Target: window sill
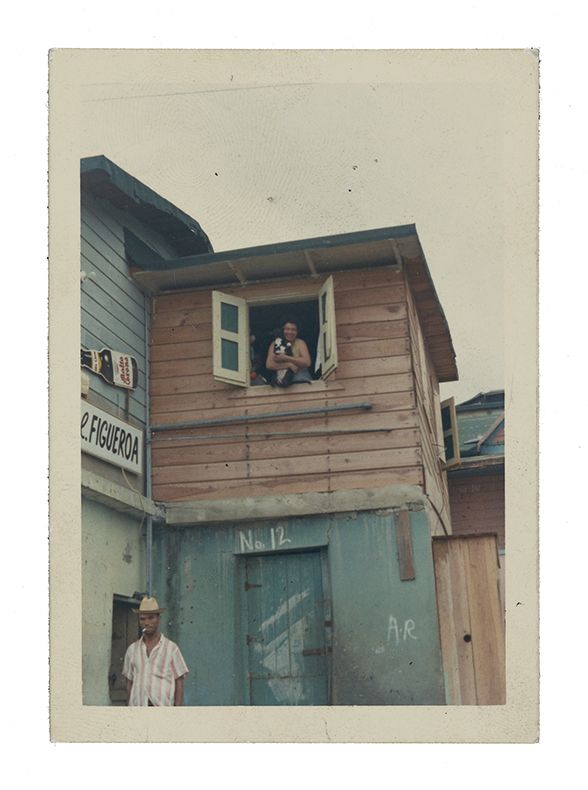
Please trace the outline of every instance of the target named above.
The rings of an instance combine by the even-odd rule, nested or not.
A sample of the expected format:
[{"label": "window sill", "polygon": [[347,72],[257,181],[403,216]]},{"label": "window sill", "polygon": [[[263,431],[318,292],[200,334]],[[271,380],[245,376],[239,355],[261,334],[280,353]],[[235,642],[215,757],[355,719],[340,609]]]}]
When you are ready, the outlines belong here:
[{"label": "window sill", "polygon": [[346,388],[340,383],[318,380],[310,382],[304,382],[293,384],[286,388],[273,387],[270,385],[264,385],[252,386],[245,388],[239,388],[239,391],[229,396],[232,399],[246,399],[260,397],[280,397],[285,393],[289,393],[293,394],[305,392],[341,391]]}]

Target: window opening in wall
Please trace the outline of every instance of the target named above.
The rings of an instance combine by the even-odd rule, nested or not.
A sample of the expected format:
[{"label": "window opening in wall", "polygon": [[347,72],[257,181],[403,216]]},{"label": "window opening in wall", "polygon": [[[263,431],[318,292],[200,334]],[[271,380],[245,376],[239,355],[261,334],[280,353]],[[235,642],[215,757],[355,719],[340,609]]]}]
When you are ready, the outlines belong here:
[{"label": "window opening in wall", "polygon": [[265,385],[270,376],[266,368],[267,353],[276,331],[281,330],[287,321],[294,321],[299,329],[298,335],[307,345],[311,361],[308,370],[310,380],[304,379],[308,384],[319,378],[324,380],[336,369],[338,362],[333,277],[328,277],[321,285],[317,284],[316,294],[290,301],[286,296],[277,302],[263,304],[256,300],[249,303],[246,298],[246,289],[243,297],[216,291],[212,293],[213,376],[217,380],[243,387]]},{"label": "window opening in wall", "polygon": [[251,369],[256,375],[251,378],[251,385],[256,386],[265,384],[271,377],[271,373],[265,366],[267,352],[277,334],[281,335],[281,329],[285,321],[294,321],[298,328],[298,337],[305,341],[311,355],[310,375],[313,380],[320,379],[321,375],[320,368],[315,371],[317,346],[319,335],[319,316],[318,301],[314,299],[308,301],[283,303],[270,305],[254,306],[249,307],[249,322],[251,342]]},{"label": "window opening in wall", "polygon": [[452,397],[441,403],[441,414],[445,451],[445,468],[449,468],[460,463],[461,458],[460,453],[460,447],[455,404],[455,399]]},{"label": "window opening in wall", "polygon": [[137,616],[132,610],[140,604],[138,599],[114,594],[113,599],[113,607],[111,653],[111,661],[108,680],[110,700],[112,705],[117,706],[126,705],[126,680],[122,674],[123,663],[127,647],[140,636]]}]

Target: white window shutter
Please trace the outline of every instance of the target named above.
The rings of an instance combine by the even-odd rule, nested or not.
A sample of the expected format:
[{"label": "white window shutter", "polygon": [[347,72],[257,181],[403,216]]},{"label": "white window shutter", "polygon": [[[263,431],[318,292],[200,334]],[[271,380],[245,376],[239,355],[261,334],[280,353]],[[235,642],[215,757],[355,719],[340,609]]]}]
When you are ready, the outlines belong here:
[{"label": "white window shutter", "polygon": [[213,374],[215,379],[240,386],[248,386],[250,373],[249,368],[249,319],[247,303],[244,299],[213,290],[212,295]]},{"label": "white window shutter", "polygon": [[452,397],[441,403],[441,413],[443,434],[445,449],[445,467],[448,468],[459,464],[461,459],[460,452],[460,445],[455,404],[455,399]]},{"label": "white window shutter", "polygon": [[338,363],[336,333],[336,323],[333,278],[330,276],[323,285],[319,293],[319,313],[320,327],[319,342],[320,348],[318,356],[320,358],[322,366],[322,378],[325,379],[336,369]]}]

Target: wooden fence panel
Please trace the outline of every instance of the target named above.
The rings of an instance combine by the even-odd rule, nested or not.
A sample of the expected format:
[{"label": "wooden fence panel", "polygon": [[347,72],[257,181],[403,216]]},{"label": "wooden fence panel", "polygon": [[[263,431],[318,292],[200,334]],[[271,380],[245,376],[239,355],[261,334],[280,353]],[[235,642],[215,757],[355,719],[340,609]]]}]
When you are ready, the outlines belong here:
[{"label": "wooden fence panel", "polygon": [[492,535],[434,538],[433,545],[441,644],[446,682],[447,705],[492,705],[505,704],[505,642],[503,613],[498,586],[498,560],[496,536]]}]

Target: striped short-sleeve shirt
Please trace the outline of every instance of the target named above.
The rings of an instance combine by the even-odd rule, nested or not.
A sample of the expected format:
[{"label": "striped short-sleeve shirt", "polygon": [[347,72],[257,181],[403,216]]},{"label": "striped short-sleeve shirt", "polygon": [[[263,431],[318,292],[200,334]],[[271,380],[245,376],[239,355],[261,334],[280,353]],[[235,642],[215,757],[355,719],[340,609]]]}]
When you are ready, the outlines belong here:
[{"label": "striped short-sleeve shirt", "polygon": [[143,637],[131,644],[126,651],[122,673],[132,684],[128,706],[147,706],[150,702],[155,706],[174,706],[175,680],[189,673],[188,668],[178,646],[161,634],[160,641],[154,647],[148,657]]}]

